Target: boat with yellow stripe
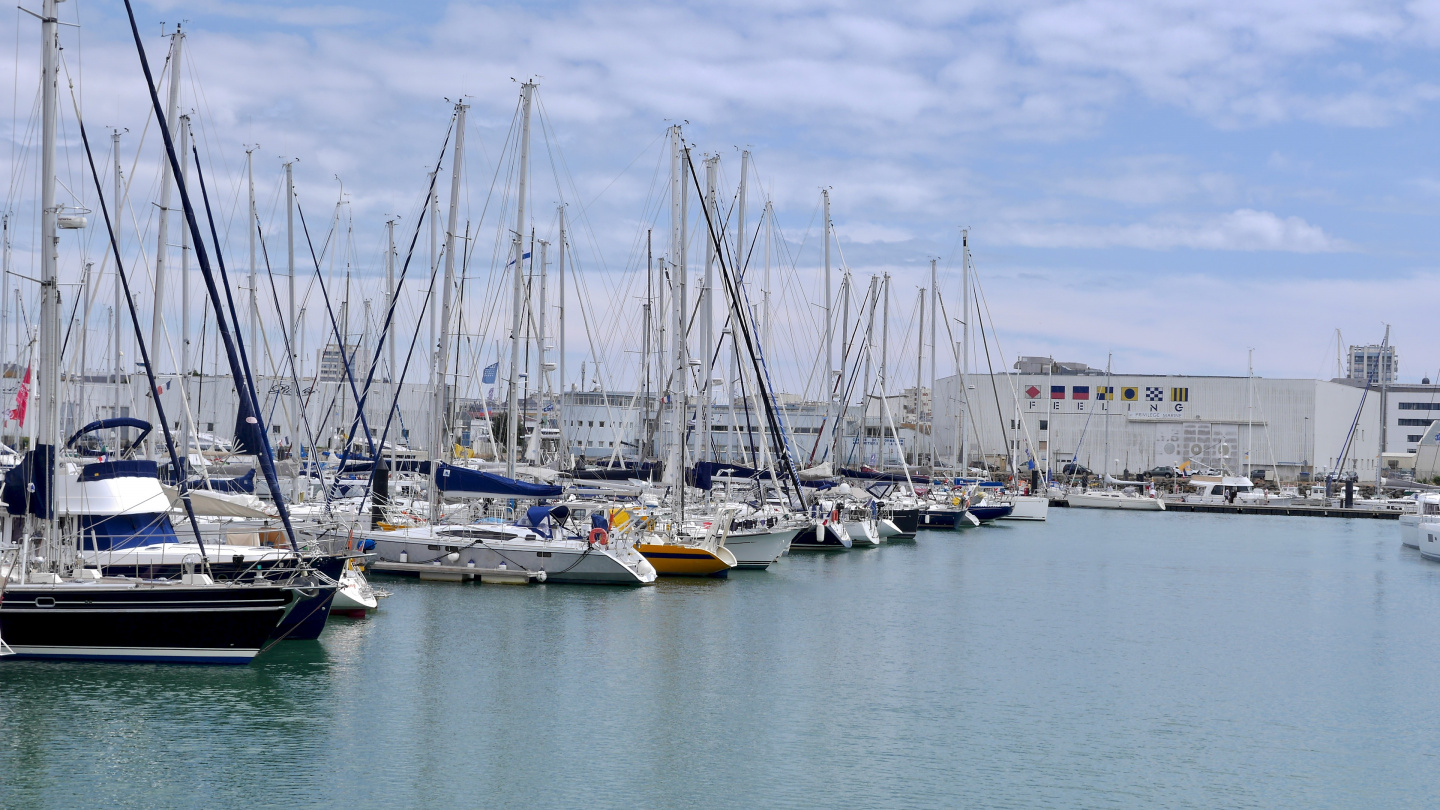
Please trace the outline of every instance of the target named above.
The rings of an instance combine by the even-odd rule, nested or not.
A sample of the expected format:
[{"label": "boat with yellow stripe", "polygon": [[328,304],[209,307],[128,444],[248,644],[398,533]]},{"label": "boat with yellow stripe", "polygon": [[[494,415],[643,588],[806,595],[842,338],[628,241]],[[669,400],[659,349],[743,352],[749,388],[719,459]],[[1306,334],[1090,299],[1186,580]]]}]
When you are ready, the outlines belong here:
[{"label": "boat with yellow stripe", "polygon": [[726,509],[701,536],[686,534],[674,521],[648,519],[631,522],[637,534],[633,547],[649,562],[659,576],[724,577],[738,564],[734,554],[723,545],[734,513]]}]

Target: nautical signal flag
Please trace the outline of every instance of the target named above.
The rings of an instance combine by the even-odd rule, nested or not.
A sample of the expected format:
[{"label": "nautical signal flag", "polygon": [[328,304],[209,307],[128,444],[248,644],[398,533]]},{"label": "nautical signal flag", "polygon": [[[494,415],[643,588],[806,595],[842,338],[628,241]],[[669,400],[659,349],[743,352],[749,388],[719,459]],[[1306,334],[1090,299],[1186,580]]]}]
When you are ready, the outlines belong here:
[{"label": "nautical signal flag", "polygon": [[482,375],[482,384],[492,384],[496,381],[499,365],[498,361],[484,368]]},{"label": "nautical signal flag", "polygon": [[1024,390],[1028,398],[1033,399],[1037,397],[1041,390],[1033,385]]},{"label": "nautical signal flag", "polygon": [[1072,399],[1077,400],[1089,400],[1089,386],[1074,386],[1072,389]]},{"label": "nautical signal flag", "polygon": [[1164,393],[1162,387],[1150,386],[1145,386],[1145,400],[1151,402],[1164,402]]},{"label": "nautical signal flag", "polygon": [[1188,402],[1188,388],[1171,387],[1171,401],[1176,402]]},{"label": "nautical signal flag", "polygon": [[1121,392],[1121,397],[1123,401],[1138,401],[1138,387],[1122,387]]},{"label": "nautical signal flag", "polygon": [[1097,386],[1095,398],[1097,400],[1114,400],[1115,396],[1113,386]]},{"label": "nautical signal flag", "polygon": [[1052,385],[1051,388],[1050,397],[1052,400],[1057,399],[1065,399],[1065,386],[1062,385],[1058,386]]}]

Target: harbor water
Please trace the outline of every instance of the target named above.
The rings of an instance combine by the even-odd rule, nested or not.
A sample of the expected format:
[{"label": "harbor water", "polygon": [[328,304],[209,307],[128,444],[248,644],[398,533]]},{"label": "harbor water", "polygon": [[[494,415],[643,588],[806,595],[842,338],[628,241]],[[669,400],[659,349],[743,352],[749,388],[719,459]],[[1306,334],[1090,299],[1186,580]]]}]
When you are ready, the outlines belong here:
[{"label": "harbor water", "polygon": [[662,580],[656,587],[498,586],[379,580],[393,595],[367,620],[334,618],[319,642],[284,642],[244,668],[26,662],[0,662],[0,807],[494,806],[527,807],[1432,807],[1440,805],[1440,784],[1433,778],[1440,698],[1429,677],[1440,658],[1440,567],[1401,547],[1395,522],[1056,509],[1047,524],[1006,523],[846,553],[790,555],[766,572],[734,572],[728,580]]}]

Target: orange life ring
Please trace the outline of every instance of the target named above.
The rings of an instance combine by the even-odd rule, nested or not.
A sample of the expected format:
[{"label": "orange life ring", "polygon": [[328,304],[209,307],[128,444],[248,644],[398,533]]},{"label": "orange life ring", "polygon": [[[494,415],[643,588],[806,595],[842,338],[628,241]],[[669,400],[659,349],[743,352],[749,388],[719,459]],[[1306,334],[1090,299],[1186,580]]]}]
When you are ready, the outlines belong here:
[{"label": "orange life ring", "polygon": [[604,528],[594,527],[590,533],[589,538],[590,544],[604,546],[608,545],[608,534]]}]

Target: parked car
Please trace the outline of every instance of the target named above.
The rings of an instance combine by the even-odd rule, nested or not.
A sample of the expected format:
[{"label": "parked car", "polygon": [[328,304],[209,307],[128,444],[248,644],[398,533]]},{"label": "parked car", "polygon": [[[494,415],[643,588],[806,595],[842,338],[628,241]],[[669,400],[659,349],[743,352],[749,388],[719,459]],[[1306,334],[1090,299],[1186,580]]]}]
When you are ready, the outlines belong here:
[{"label": "parked car", "polygon": [[1069,476],[1093,476],[1094,473],[1082,465],[1072,462],[1063,465],[1061,469],[1062,474]]},{"label": "parked car", "polygon": [[1165,478],[1169,479],[1183,477],[1183,474],[1176,468],[1172,466],[1158,466],[1140,473],[1141,479],[1150,479]]}]

